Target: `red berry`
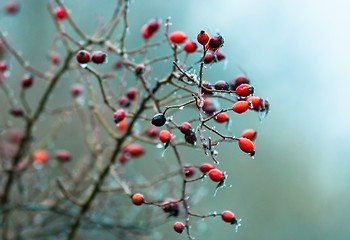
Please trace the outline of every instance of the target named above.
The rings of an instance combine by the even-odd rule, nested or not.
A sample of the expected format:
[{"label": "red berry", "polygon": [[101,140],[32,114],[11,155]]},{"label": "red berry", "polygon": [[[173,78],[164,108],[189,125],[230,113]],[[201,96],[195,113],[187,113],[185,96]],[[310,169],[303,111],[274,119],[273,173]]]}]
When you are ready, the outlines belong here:
[{"label": "red berry", "polygon": [[126,98],[127,96],[130,100],[134,100],[136,97],[138,90],[137,88],[131,88],[127,89],[126,94]]},{"label": "red berry", "polygon": [[217,61],[221,61],[221,60],[225,59],[225,58],[224,54],[220,51],[216,51],[215,54]]},{"label": "red berry", "polygon": [[139,76],[143,75],[145,71],[145,66],[143,64],[139,64],[135,66],[135,70],[134,70],[136,75]]},{"label": "red berry", "polygon": [[199,166],[199,170],[203,173],[206,173],[215,168],[210,164],[208,163],[204,163]]},{"label": "red berry", "polygon": [[185,141],[190,144],[194,144],[197,140],[197,138],[194,131],[188,131],[190,132],[186,133],[184,137],[185,137]]},{"label": "red berry", "polygon": [[58,161],[63,162],[68,162],[71,158],[70,153],[68,151],[64,150],[62,150],[58,151],[55,155],[55,157]]},{"label": "red berry", "polygon": [[244,138],[246,138],[252,141],[254,141],[257,135],[257,132],[255,130],[251,129],[247,129],[245,130],[244,130],[241,136]]},{"label": "red berry", "polygon": [[25,74],[27,75],[24,75],[21,81],[21,84],[23,88],[28,88],[32,86],[34,79],[33,75],[29,74]]},{"label": "red berry", "polygon": [[185,229],[185,225],[181,222],[175,222],[173,226],[175,232],[176,232],[181,234],[184,230]]},{"label": "red berry", "polygon": [[172,138],[172,137],[171,133],[167,130],[162,130],[161,132],[160,130],[159,137],[160,141],[164,143],[165,143],[169,142]]},{"label": "red berry", "polygon": [[224,42],[224,38],[219,34],[215,36],[214,36],[209,39],[209,43],[208,44],[209,48],[217,49],[223,46]]},{"label": "red berry", "polygon": [[124,164],[130,159],[130,155],[125,153],[122,153],[119,158],[119,162],[122,164]]},{"label": "red berry", "polygon": [[142,37],[146,40],[152,37],[153,35],[150,31],[149,33],[148,25],[143,25],[141,29],[141,33]]},{"label": "red berry", "polygon": [[217,90],[229,90],[230,88],[229,82],[228,84],[227,82],[223,80],[221,80],[217,81],[214,85],[214,88]]},{"label": "red berry", "polygon": [[224,222],[227,222],[232,224],[236,223],[236,221],[234,213],[233,213],[230,211],[224,211],[221,213],[221,217]]},{"label": "red berry", "polygon": [[237,139],[238,141],[238,145],[241,150],[246,153],[250,154],[252,157],[255,153],[255,149],[254,145],[252,141],[246,138],[242,137]]},{"label": "red berry", "polygon": [[22,132],[17,129],[12,129],[8,132],[7,137],[7,141],[11,143],[16,144],[20,143],[20,140],[21,142],[23,136]]},{"label": "red berry", "polygon": [[250,103],[250,109],[257,111],[259,111],[262,107],[263,101],[260,97],[254,96],[247,98],[247,102]]},{"label": "red berry", "polygon": [[222,113],[217,114],[214,118],[215,121],[219,123],[223,123],[228,121],[229,119],[228,115],[226,113],[222,112]]},{"label": "red berry", "polygon": [[183,43],[186,39],[186,36],[184,32],[178,31],[174,31],[176,32],[172,32],[169,36],[169,39],[172,43],[179,44]]},{"label": "red berry", "polygon": [[114,69],[118,70],[122,68],[123,66],[123,62],[118,60],[114,62],[113,65]]},{"label": "red berry", "polygon": [[232,91],[236,90],[236,88],[240,85],[244,83],[249,84],[250,82],[248,78],[246,76],[242,75],[238,75],[235,79],[232,80],[231,85],[231,90],[234,90]]},{"label": "red berry", "polygon": [[141,145],[137,144],[131,144],[129,145],[124,148],[124,152],[128,154],[132,157],[138,157],[144,154],[144,149]]},{"label": "red berry", "polygon": [[54,14],[57,20],[62,20],[66,19],[67,16],[64,8],[60,6],[56,8],[54,12]]},{"label": "red berry", "polygon": [[9,1],[9,3],[8,1],[4,7],[4,10],[6,14],[14,14],[19,10],[19,6],[16,2],[12,1]]},{"label": "red berry", "polygon": [[237,113],[240,114],[241,114],[247,111],[249,107],[249,103],[246,101],[239,101],[235,103],[234,103],[232,107],[232,110]]},{"label": "red berry", "polygon": [[22,117],[24,114],[23,110],[21,110],[23,109],[17,106],[14,106],[10,111],[11,115],[15,117]]},{"label": "red berry", "polygon": [[123,120],[124,120],[124,119],[126,115],[125,111],[122,109],[118,110],[114,113],[114,120],[116,124]]},{"label": "red berry", "polygon": [[82,85],[78,84],[73,84],[75,85],[72,85],[71,89],[71,93],[72,97],[76,97],[75,98],[77,97],[82,93],[83,89]]},{"label": "red berry", "polygon": [[202,108],[205,113],[210,114],[215,113],[213,112],[217,111],[217,109],[214,105],[210,100],[209,98],[204,98],[204,103]]},{"label": "red berry", "polygon": [[150,21],[147,26],[148,31],[151,35],[153,34],[159,29],[160,25],[159,21],[157,19],[154,19],[150,20]]},{"label": "red berry", "polygon": [[128,126],[127,121],[124,120],[120,121],[120,122],[116,124],[115,129],[121,132],[126,130]]},{"label": "red berry", "polygon": [[214,61],[215,57],[213,53],[209,52],[207,52],[203,60],[204,63],[207,64],[212,63]]},{"label": "red berry", "polygon": [[90,53],[88,51],[84,50],[81,50],[77,52],[76,57],[77,62],[81,64],[85,64],[89,62],[90,62],[91,58],[90,60]]},{"label": "red berry", "polygon": [[213,181],[215,182],[219,182],[222,181],[223,177],[224,179],[224,174],[222,173],[223,172],[217,169],[211,169],[208,173],[209,178]]},{"label": "red berry", "polygon": [[195,173],[195,171],[193,167],[189,166],[184,166],[183,169],[184,173],[186,177],[187,178],[188,178],[192,177]]},{"label": "red berry", "polygon": [[213,87],[212,84],[206,81],[203,81],[202,86],[202,93],[207,94],[213,94],[213,90],[212,92]]},{"label": "red berry", "polygon": [[208,43],[209,39],[209,35],[203,30],[197,35],[197,40],[200,44],[204,46]]},{"label": "red berry", "polygon": [[238,86],[235,90],[236,94],[241,97],[246,97],[254,93],[254,87],[248,84],[242,84]]},{"label": "red berry", "polygon": [[159,133],[158,134],[158,130],[157,127],[153,126],[151,126],[147,131],[147,133],[146,133],[148,137],[153,138],[157,137]]},{"label": "red berry", "polygon": [[162,204],[162,208],[164,212],[169,213],[169,216],[174,216],[174,217],[178,216],[179,212],[179,205],[177,201],[175,199],[171,198],[167,198]]},{"label": "red berry", "polygon": [[45,163],[48,159],[48,155],[47,151],[43,150],[38,150],[34,152],[32,158],[33,156],[33,162],[37,164],[41,164]]},{"label": "red berry", "polygon": [[5,72],[6,71],[8,67],[6,62],[4,61],[0,61],[0,72]]},{"label": "red berry", "polygon": [[182,133],[185,134],[186,134],[192,131],[192,127],[190,123],[186,122],[183,122],[180,126],[179,128]]},{"label": "red berry", "polygon": [[122,107],[129,107],[130,105],[130,99],[128,97],[124,96],[120,97],[118,100],[118,104]]},{"label": "red berry", "polygon": [[60,63],[61,59],[60,55],[57,53],[51,53],[50,56],[50,62],[54,65],[58,65]]},{"label": "red berry", "polygon": [[197,44],[195,42],[191,41],[186,41],[183,47],[183,48],[186,53],[194,53],[197,49]]},{"label": "red berry", "polygon": [[93,52],[91,60],[96,64],[101,64],[107,62],[107,54],[102,51],[97,51]]},{"label": "red berry", "polygon": [[133,204],[138,206],[143,204],[144,202],[144,196],[142,194],[138,193],[135,193],[137,194],[133,194],[131,197],[131,200]]}]

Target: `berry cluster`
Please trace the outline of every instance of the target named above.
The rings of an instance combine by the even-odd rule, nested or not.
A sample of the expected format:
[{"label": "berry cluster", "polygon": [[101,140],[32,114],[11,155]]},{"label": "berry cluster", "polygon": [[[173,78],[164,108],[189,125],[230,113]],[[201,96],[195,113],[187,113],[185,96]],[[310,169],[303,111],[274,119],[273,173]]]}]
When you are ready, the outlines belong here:
[{"label": "berry cluster", "polygon": [[[148,228],[160,221],[172,221],[174,231],[192,238],[191,225],[195,225],[195,219],[221,217],[222,221],[234,225],[236,229],[240,226],[240,220],[232,211],[220,209],[220,213],[208,213],[205,209],[200,213],[192,211],[189,206],[197,202],[196,196],[200,191],[191,190],[208,187],[212,182],[214,197],[218,190],[225,187],[230,172],[217,164],[223,160],[216,149],[220,143],[233,144],[249,158],[254,157],[257,132],[253,129],[247,129],[235,137],[229,123],[232,117],[255,111],[261,120],[269,111],[269,101],[255,95],[255,90],[246,75],[239,75],[231,81],[206,79],[205,74],[213,64],[218,64],[226,58],[222,51],[225,41],[221,34],[209,34],[202,29],[196,36],[191,36],[182,31],[171,31],[170,17],[165,20],[165,25],[157,18],[148,21],[130,36],[139,40],[141,46],[129,49],[127,29],[135,30],[128,24],[130,1],[118,1],[114,14],[91,35],[83,32],[75,18],[61,0],[56,0],[57,5],[47,4],[57,33],[48,52],[43,53],[43,58],[49,56],[47,69],[38,69],[29,63],[12,42],[0,30],[0,86],[8,103],[9,114],[0,119],[0,134],[1,183],[0,198],[2,220],[2,236],[8,240],[18,231],[18,238],[29,238],[26,227],[43,230],[54,229],[66,239],[75,239],[80,233],[81,227],[90,224],[101,230],[117,230],[115,234],[128,234],[132,237],[149,233]],[[37,214],[35,222],[26,220],[24,229],[18,230],[19,220],[15,213],[27,208]],[[130,224],[121,221],[120,215],[141,209],[145,210]],[[22,14],[17,3],[10,1],[3,7],[6,15]],[[152,165],[162,170],[152,179],[148,179],[144,166]],[[183,153],[190,149],[199,153],[200,158],[186,161]],[[32,101],[27,100],[32,88],[37,88],[38,96]],[[15,78],[17,70],[11,68],[18,65],[24,73],[19,80]],[[161,63],[169,71],[163,75],[157,69]],[[66,91],[66,96],[55,90],[58,86]],[[72,139],[74,143],[71,148],[63,143]],[[11,90],[20,82],[19,93]],[[167,50],[158,51],[158,46],[166,46]],[[32,213],[28,213],[24,219],[32,219]],[[33,238],[46,238],[32,233]],[[108,66],[108,58],[113,60],[112,66]],[[53,102],[55,98],[60,97],[60,103]],[[46,226],[46,219],[54,221]],[[13,122],[5,119],[18,118]],[[42,133],[36,129],[46,129]],[[74,32],[66,31],[67,27]]]}]

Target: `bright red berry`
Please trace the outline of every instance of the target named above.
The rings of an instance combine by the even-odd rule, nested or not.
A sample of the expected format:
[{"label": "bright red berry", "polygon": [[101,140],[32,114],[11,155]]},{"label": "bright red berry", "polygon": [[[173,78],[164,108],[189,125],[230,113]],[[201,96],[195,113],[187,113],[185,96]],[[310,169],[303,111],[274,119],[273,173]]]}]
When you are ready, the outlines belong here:
[{"label": "bright red berry", "polygon": [[228,121],[229,120],[229,116],[225,113],[224,112],[217,114],[214,118],[215,121],[219,123],[223,123]]},{"label": "bright red berry", "polygon": [[249,107],[249,103],[246,101],[239,101],[235,103],[234,103],[232,107],[232,110],[237,113],[240,114],[241,114],[247,111]]},{"label": "bright red berry", "polygon": [[244,130],[241,136],[241,137],[246,138],[252,141],[254,141],[257,135],[257,132],[255,130],[251,129],[247,129],[245,130]]},{"label": "bright red berry", "polygon": [[219,34],[215,36],[214,36],[209,39],[209,43],[208,44],[209,48],[217,49],[223,46],[224,42],[224,38]]},{"label": "bright red berry", "polygon": [[185,225],[181,222],[175,222],[173,226],[175,232],[176,232],[181,234],[184,230],[185,229]]},{"label": "bright red berry", "polygon": [[148,25],[143,25],[141,29],[141,33],[142,37],[146,40],[152,37],[153,35],[153,33],[152,35],[148,28]]},{"label": "bright red berry", "polygon": [[126,130],[128,126],[127,121],[125,120],[121,120],[123,121],[118,122],[115,127],[115,129],[121,132]]},{"label": "bright red berry", "polygon": [[33,158],[33,162],[37,164],[43,164],[48,160],[48,156],[49,156],[47,151],[45,150],[38,150],[34,152],[32,158]]},{"label": "bright red berry", "polygon": [[237,139],[238,141],[238,145],[241,150],[246,153],[250,154],[252,157],[255,153],[255,149],[254,145],[252,141],[246,138],[242,137]]},{"label": "bright red berry", "polygon": [[107,62],[107,54],[102,51],[97,51],[93,52],[91,60],[93,62],[96,64],[102,64],[106,62]]},{"label": "bright red berry", "polygon": [[124,119],[126,115],[125,111],[122,109],[118,110],[114,113],[114,120],[116,124],[123,120],[124,120]]},{"label": "bright red berry", "polygon": [[197,39],[198,43],[199,43],[204,46],[208,43],[209,39],[209,35],[203,30],[199,32],[197,36]]},{"label": "bright red berry", "polygon": [[81,50],[77,52],[76,57],[77,62],[81,64],[85,64],[89,62],[90,62],[91,58],[90,57],[90,53],[88,51],[84,50]]},{"label": "bright red berry", "polygon": [[179,128],[182,133],[185,134],[186,134],[192,131],[192,126],[191,124],[187,122],[183,122],[180,126]]},{"label": "bright red berry", "polygon": [[217,169],[211,169],[208,173],[209,178],[213,181],[215,182],[219,182],[222,181],[223,177],[224,179],[224,174],[222,173],[223,172]]},{"label": "bright red berry", "polygon": [[235,91],[238,96],[242,97],[246,97],[254,93],[254,87],[248,84],[242,84],[238,86]]},{"label": "bright red berry", "polygon": [[68,162],[71,158],[70,153],[68,151],[64,150],[62,150],[58,151],[55,155],[55,157],[58,161],[63,162]]},{"label": "bright red berry", "polygon": [[169,142],[172,138],[172,137],[171,133],[167,130],[162,130],[161,132],[160,130],[159,137],[160,141],[164,143],[165,143]]},{"label": "bright red berry", "polygon": [[24,75],[21,81],[21,84],[23,88],[28,88],[32,86],[34,79],[33,75],[29,74],[25,74],[27,75]]},{"label": "bright red berry", "polygon": [[259,111],[262,107],[263,101],[260,97],[254,96],[252,96],[248,98],[247,101],[248,102],[250,103],[250,109],[257,111]]},{"label": "bright red berry", "polygon": [[229,222],[227,223],[235,224],[236,222],[235,216],[234,213],[233,213],[230,211],[224,211],[221,213],[221,217],[224,222]]},{"label": "bright red berry", "polygon": [[186,36],[184,32],[178,31],[174,31],[176,32],[172,32],[169,36],[169,39],[172,43],[179,44],[183,43],[186,39]]},{"label": "bright red berry", "polygon": [[197,48],[197,44],[195,42],[191,41],[186,41],[183,47],[183,48],[186,53],[192,53],[196,52]]},{"label": "bright red berry", "polygon": [[54,14],[57,20],[62,20],[66,19],[67,15],[64,8],[60,6],[56,8],[54,12]]},{"label": "bright red berry", "polygon": [[133,204],[138,206],[143,204],[144,202],[144,196],[142,194],[138,193],[135,193],[137,194],[133,194],[131,197],[131,200]]},{"label": "bright red berry", "polygon": [[199,170],[203,173],[206,173],[215,168],[210,164],[208,163],[204,163],[199,166]]}]

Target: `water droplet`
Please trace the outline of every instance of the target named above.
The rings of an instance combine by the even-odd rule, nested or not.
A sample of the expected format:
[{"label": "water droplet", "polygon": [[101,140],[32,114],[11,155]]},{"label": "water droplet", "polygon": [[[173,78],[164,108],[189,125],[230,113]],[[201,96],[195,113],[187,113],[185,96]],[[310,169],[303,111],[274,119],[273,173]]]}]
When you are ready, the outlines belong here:
[{"label": "water droplet", "polygon": [[184,106],[182,106],[177,109],[182,110],[184,109]]},{"label": "water droplet", "polygon": [[156,146],[156,148],[160,149],[164,147],[162,143],[158,143]]},{"label": "water droplet", "polygon": [[231,188],[234,186],[232,184],[228,186]]},{"label": "water droplet", "polygon": [[80,65],[82,68],[86,68],[88,66],[85,62],[84,64],[80,64]]}]

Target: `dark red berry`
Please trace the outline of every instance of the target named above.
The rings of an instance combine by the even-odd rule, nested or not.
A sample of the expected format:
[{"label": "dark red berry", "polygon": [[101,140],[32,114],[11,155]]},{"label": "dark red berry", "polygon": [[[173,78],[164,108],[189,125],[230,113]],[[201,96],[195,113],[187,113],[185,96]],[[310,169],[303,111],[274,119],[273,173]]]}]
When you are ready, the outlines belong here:
[{"label": "dark red berry", "polygon": [[166,116],[165,118],[164,114],[160,113],[155,115],[154,115],[152,119],[152,124],[158,127],[163,126],[166,122]]},{"label": "dark red berry", "polygon": [[4,10],[6,14],[16,14],[14,13],[18,12],[19,8],[19,5],[14,1],[9,1],[9,3],[8,1],[4,7]]},{"label": "dark red berry", "polygon": [[250,80],[244,75],[239,75],[234,79],[232,80],[231,85],[231,90],[234,90],[232,91],[236,90],[236,89],[239,85],[244,84],[242,83],[249,84],[250,82]]},{"label": "dark red berry", "polygon": [[82,93],[83,89],[82,85],[78,84],[74,84],[71,88],[71,93],[72,97],[76,98],[77,97]]},{"label": "dark red berry", "polygon": [[230,88],[229,82],[228,84],[227,82],[223,80],[221,80],[217,81],[214,85],[214,88],[217,90],[229,90]]},{"label": "dark red berry", "polygon": [[216,51],[215,54],[216,59],[217,61],[221,61],[221,60],[225,59],[225,58],[224,54],[220,51]]},{"label": "dark red berry", "polygon": [[29,74],[27,74],[23,76],[21,82],[22,87],[24,88],[28,88],[32,86],[34,79],[33,75]]},{"label": "dark red berry", "polygon": [[177,201],[175,199],[171,198],[167,198],[162,204],[162,208],[164,212],[169,213],[170,218],[172,216],[174,216],[175,217],[179,215],[179,205]]},{"label": "dark red berry", "polygon": [[190,144],[194,144],[197,140],[197,138],[194,131],[189,131],[191,132],[186,133],[184,137],[186,142]]},{"label": "dark red berry", "polygon": [[184,166],[183,169],[184,173],[186,177],[187,178],[188,178],[192,177],[195,173],[195,171],[193,167],[189,166]]},{"label": "dark red berry", "polygon": [[55,155],[55,157],[58,161],[63,162],[68,162],[71,158],[70,153],[68,151],[64,150],[62,150],[58,151]]},{"label": "dark red berry", "polygon": [[141,33],[142,37],[146,40],[152,37],[153,35],[153,33],[152,35],[150,31],[149,33],[148,25],[143,25],[141,29]]},{"label": "dark red berry", "polygon": [[14,106],[10,111],[11,115],[15,117],[22,117],[24,114],[23,110],[21,110],[23,109],[17,106]]},{"label": "dark red berry", "polygon": [[128,97],[124,96],[120,97],[118,100],[118,104],[122,107],[129,107],[130,105],[130,99]]},{"label": "dark red berry", "polygon": [[175,222],[173,226],[174,231],[181,234],[184,230],[185,229],[185,225],[181,222]]},{"label": "dark red berry", "polygon": [[114,69],[118,70],[122,68],[123,66],[123,62],[118,60],[114,62],[113,65]]},{"label": "dark red berry", "polygon": [[127,89],[126,94],[126,98],[127,96],[130,100],[134,100],[136,97],[138,90],[137,88],[131,88]]},{"label": "dark red berry", "polygon": [[118,110],[114,113],[114,121],[116,124],[123,120],[124,120],[124,119],[126,115],[125,111],[122,109]]},{"label": "dark red berry", "polygon": [[134,70],[136,75],[139,76],[143,75],[145,71],[145,66],[143,64],[139,64],[135,66],[135,70]]},{"label": "dark red berry", "polygon": [[180,131],[184,134],[186,134],[192,131],[192,127],[190,123],[186,122],[183,122],[179,127]]},{"label": "dark red berry", "polygon": [[6,62],[4,61],[0,61],[0,72],[5,72],[6,71],[8,67]]},{"label": "dark red berry", "polygon": [[207,94],[213,94],[213,90],[212,92],[213,87],[212,84],[206,81],[203,81],[202,86],[202,93]]},{"label": "dark red berry", "polygon": [[208,64],[213,62],[215,58],[214,54],[211,52],[207,52],[203,60],[204,63],[207,64]]},{"label": "dark red berry", "polygon": [[91,58],[90,60],[90,53],[88,51],[84,50],[81,50],[77,52],[76,57],[77,62],[81,64],[85,64],[89,62],[90,62]]},{"label": "dark red berry", "polygon": [[159,29],[160,25],[159,21],[157,19],[154,19],[150,20],[150,21],[147,26],[148,31],[151,35],[155,33]]},{"label": "dark red berry", "polygon": [[93,52],[91,60],[93,62],[96,64],[102,64],[106,62],[107,62],[107,54],[102,51],[97,51]]},{"label": "dark red berry", "polygon": [[209,48],[217,49],[223,46],[224,42],[224,38],[219,34],[215,36],[214,36],[209,39],[209,43],[208,44]]},{"label": "dark red berry", "polygon": [[151,126],[147,131],[146,133],[148,137],[153,138],[157,137],[159,135],[158,128],[154,127],[156,126]]},{"label": "dark red berry", "polygon": [[22,139],[23,135],[21,131],[17,129],[11,129],[7,134],[7,141],[13,144],[19,144]]}]

